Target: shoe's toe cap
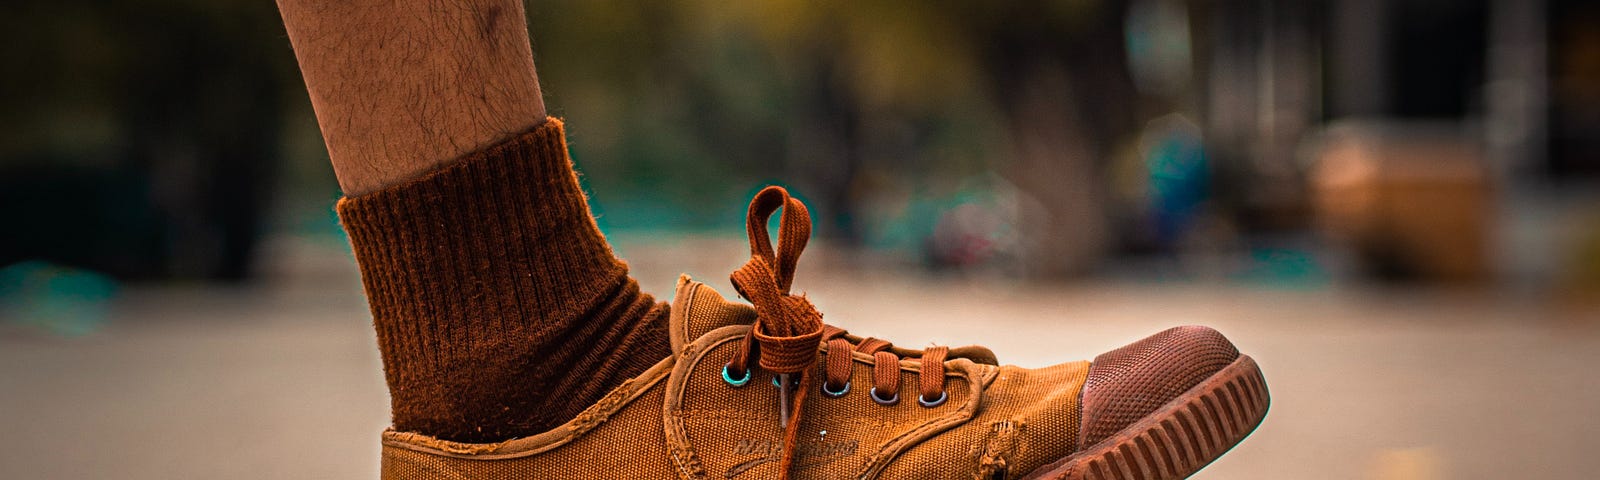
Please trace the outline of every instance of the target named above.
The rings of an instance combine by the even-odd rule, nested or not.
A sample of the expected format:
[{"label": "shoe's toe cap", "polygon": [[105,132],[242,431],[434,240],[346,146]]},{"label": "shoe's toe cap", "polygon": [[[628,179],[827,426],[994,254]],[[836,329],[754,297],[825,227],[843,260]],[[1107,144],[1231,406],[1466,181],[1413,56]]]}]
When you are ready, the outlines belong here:
[{"label": "shoe's toe cap", "polygon": [[1098,356],[1091,365],[1082,392],[1082,422],[1080,428],[1080,448],[1098,443],[1153,412],[1233,362],[1240,355],[1235,346],[1216,330],[1201,326],[1184,326],[1170,329]]}]

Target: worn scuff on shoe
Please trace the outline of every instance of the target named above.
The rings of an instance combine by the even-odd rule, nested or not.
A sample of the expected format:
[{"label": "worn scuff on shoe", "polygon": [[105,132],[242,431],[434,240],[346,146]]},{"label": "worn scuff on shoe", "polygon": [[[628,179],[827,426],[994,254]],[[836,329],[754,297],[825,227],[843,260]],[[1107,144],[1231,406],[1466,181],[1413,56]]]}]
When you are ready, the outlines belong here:
[{"label": "worn scuff on shoe", "polygon": [[471,455],[478,455],[496,453],[506,442],[501,442],[482,444],[473,444],[449,441],[413,432],[391,432],[391,440],[393,441],[412,444],[456,454]]},{"label": "worn scuff on shoe", "polygon": [[978,458],[979,469],[973,475],[973,480],[989,480],[997,478],[1002,478],[1006,475],[1009,464],[1008,460],[1015,450],[1019,433],[1023,428],[1023,423],[1012,420],[994,422],[991,427],[991,434],[988,440],[980,447]]},{"label": "worn scuff on shoe", "polygon": [[587,431],[610,418],[620,404],[632,398],[636,379],[630,379],[617,386],[613,391],[590,408],[581,413],[571,425],[572,433],[579,434]]}]

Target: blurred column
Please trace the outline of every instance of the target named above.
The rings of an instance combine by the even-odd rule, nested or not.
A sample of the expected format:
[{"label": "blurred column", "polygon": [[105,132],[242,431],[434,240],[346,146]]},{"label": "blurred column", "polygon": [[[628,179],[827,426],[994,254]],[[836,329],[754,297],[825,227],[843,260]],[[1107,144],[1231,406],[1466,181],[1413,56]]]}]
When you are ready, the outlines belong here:
[{"label": "blurred column", "polygon": [[1331,50],[1328,75],[1330,83],[1339,87],[1331,89],[1328,108],[1333,118],[1375,116],[1385,113],[1389,105],[1388,77],[1389,61],[1385,38],[1389,30],[1388,11],[1385,0],[1345,0],[1332,2],[1329,6],[1332,27],[1329,39]]},{"label": "blurred column", "polygon": [[1548,151],[1548,130],[1549,88],[1546,4],[1545,0],[1493,0],[1489,3],[1486,80],[1483,96],[1485,111],[1483,139],[1488,167],[1499,185],[1504,201],[1496,213],[1502,227],[1497,232],[1495,255],[1498,269],[1519,288],[1536,289],[1561,270],[1558,237],[1561,222],[1553,218],[1552,199],[1541,171]]},{"label": "blurred column", "polygon": [[1496,178],[1509,179],[1525,178],[1544,156],[1547,135],[1548,81],[1545,5],[1544,0],[1495,0],[1490,3],[1487,69],[1488,83],[1483,93],[1486,110],[1485,138],[1488,156]]},{"label": "blurred column", "polygon": [[[1301,168],[1294,155],[1301,138],[1320,113],[1316,25],[1321,2],[1285,2],[1274,0],[1260,0],[1253,2],[1223,2],[1200,7],[1208,21],[1201,33],[1205,39],[1201,62],[1204,85],[1204,120],[1207,154],[1213,157],[1222,182],[1248,188],[1228,188],[1219,192],[1222,201],[1239,207],[1247,228],[1279,229],[1303,224],[1305,197]],[[1360,108],[1379,108],[1376,104]]]}]

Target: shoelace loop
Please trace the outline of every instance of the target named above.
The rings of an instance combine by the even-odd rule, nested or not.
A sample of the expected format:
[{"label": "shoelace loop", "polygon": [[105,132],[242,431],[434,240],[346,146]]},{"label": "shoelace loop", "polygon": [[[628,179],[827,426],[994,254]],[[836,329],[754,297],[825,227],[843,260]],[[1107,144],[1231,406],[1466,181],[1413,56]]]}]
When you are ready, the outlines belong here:
[{"label": "shoelace loop", "polygon": [[[752,201],[747,219],[747,229],[750,235],[752,258],[729,277],[736,291],[754,305],[759,317],[744,341],[746,348],[741,348],[731,363],[736,370],[745,371],[748,367],[749,354],[754,353],[749,344],[752,337],[760,349],[759,364],[763,368],[776,373],[787,374],[808,372],[816,359],[816,345],[822,341],[823,330],[822,315],[802,296],[789,295],[789,290],[798,258],[810,236],[810,216],[804,205],[780,187],[768,187],[760,192]],[[780,222],[778,245],[776,251],[769,242],[766,225],[769,218],[780,207],[784,212]]]},{"label": "shoelace loop", "polygon": [[[886,398],[899,399],[900,359],[889,342],[869,337],[854,345],[846,338],[846,330],[822,323],[822,314],[803,296],[789,294],[799,256],[809,239],[811,227],[809,212],[801,201],[790,196],[784,188],[770,185],[756,195],[750,205],[746,223],[753,256],[746,264],[731,274],[730,279],[739,295],[749,300],[757,311],[757,319],[722,374],[734,386],[742,386],[750,379],[749,360],[754,354],[760,367],[783,376],[801,374],[791,408],[786,394],[780,401],[785,431],[780,469],[786,479],[793,462],[801,414],[807,394],[813,387],[813,367],[818,361],[817,349],[820,344],[827,344],[823,391],[833,398],[849,393],[852,351],[874,356],[872,396],[882,404]],[[937,346],[912,354],[920,358],[918,404],[930,408],[942,405],[949,395],[944,391],[945,363],[949,347]],[[782,212],[776,248],[770,243],[767,222],[780,208]],[[729,371],[742,372],[742,381],[735,382]],[[780,384],[780,392],[788,392],[788,386]]]}]

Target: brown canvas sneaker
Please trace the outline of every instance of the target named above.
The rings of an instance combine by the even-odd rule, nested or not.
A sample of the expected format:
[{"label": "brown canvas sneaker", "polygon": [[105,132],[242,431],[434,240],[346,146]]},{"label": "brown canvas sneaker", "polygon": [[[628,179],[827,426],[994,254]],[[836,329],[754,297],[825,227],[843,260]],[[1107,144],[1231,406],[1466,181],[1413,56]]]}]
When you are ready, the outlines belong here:
[{"label": "brown canvas sneaker", "polygon": [[[768,187],[753,200],[748,222],[753,258],[731,276],[736,288],[752,305],[729,301],[709,286],[681,277],[671,311],[670,334],[674,355],[623,384],[567,424],[538,435],[491,444],[464,444],[406,432],[383,433],[382,473],[384,479],[773,479],[1180,479],[1194,473],[1247,436],[1262,421],[1270,401],[1257,365],[1214,330],[1202,327],[1178,327],[1099,356],[1094,362],[1074,362],[1034,369],[999,364],[991,350],[976,346],[914,350],[896,347],[883,340],[855,336],[823,322],[806,298],[788,293],[797,259],[810,233],[806,208],[780,188]],[[768,241],[767,219],[779,209],[783,211],[776,250]]]}]

